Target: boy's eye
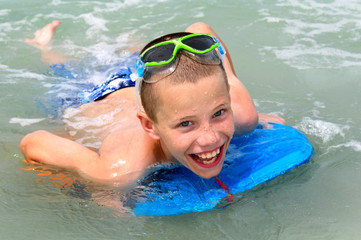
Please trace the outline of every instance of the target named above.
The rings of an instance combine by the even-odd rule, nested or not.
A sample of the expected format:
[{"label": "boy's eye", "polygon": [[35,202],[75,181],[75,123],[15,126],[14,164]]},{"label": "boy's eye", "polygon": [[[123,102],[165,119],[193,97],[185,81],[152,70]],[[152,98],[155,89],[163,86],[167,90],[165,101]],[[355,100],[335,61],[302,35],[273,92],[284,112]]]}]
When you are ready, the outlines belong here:
[{"label": "boy's eye", "polygon": [[215,113],[214,112],[214,117],[216,117],[221,116],[224,112],[223,108],[222,110],[220,110]]},{"label": "boy's eye", "polygon": [[180,123],[180,126],[183,127],[187,127],[191,125],[191,122],[189,121],[184,121]]}]

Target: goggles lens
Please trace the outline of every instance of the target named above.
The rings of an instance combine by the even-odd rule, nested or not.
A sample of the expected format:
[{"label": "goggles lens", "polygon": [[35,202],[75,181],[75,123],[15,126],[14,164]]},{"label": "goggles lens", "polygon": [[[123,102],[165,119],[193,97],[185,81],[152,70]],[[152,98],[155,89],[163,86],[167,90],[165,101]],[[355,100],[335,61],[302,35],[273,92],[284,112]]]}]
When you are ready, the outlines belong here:
[{"label": "goggles lens", "polygon": [[171,43],[167,44],[161,45],[160,46],[156,46],[152,48],[147,51],[141,56],[141,60],[145,63],[152,62],[161,62],[169,60],[173,57],[173,53],[175,48],[175,44]]},{"label": "goggles lens", "polygon": [[193,37],[184,39],[182,42],[184,44],[193,48],[194,49],[201,51],[204,51],[212,47],[213,45],[218,44],[216,40],[212,37],[207,35],[200,35]]}]

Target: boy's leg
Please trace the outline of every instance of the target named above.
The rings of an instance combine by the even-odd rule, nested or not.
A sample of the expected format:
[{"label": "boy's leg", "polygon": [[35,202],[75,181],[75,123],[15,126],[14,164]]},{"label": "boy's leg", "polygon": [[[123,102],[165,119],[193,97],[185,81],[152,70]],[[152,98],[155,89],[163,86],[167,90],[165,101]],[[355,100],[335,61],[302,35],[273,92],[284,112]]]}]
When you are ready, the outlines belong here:
[{"label": "boy's leg", "polygon": [[229,71],[231,71],[233,75],[236,75],[232,61],[230,54],[226,46],[222,40],[217,34],[208,24],[200,22],[198,22],[191,25],[185,30],[186,32],[199,33],[206,33],[214,36],[218,38],[222,43],[222,44],[226,51],[226,56],[228,60],[224,62],[225,67],[227,74],[228,75],[229,75]]},{"label": "boy's leg", "polygon": [[51,64],[62,63],[66,61],[66,58],[58,53],[54,51],[47,49],[48,46],[52,39],[56,29],[60,24],[61,22],[57,20],[51,22],[35,32],[35,37],[32,39],[24,39],[24,41],[28,44],[37,48],[41,50],[42,54],[42,58],[43,62],[44,62],[51,65]]}]

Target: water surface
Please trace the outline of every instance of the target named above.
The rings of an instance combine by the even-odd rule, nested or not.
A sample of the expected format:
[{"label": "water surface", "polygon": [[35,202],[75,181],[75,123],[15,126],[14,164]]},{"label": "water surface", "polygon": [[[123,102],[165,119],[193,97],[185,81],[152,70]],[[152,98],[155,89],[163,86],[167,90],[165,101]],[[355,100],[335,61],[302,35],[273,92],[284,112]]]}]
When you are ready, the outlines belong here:
[{"label": "water surface", "polygon": [[[361,58],[361,5],[360,1],[300,0],[256,1],[183,1],[161,0],[96,1],[32,0],[20,3],[16,1],[5,0],[1,2],[0,19],[0,104],[0,235],[6,239],[144,239],[359,239],[361,218],[361,126],[360,122],[361,98],[360,92]],[[238,76],[249,90],[260,112],[272,112],[285,118],[287,123],[305,133],[314,147],[314,155],[309,163],[237,197],[238,201],[225,209],[170,217],[139,218],[126,214],[121,215],[106,207],[98,205],[85,197],[74,197],[55,185],[60,181],[70,177],[65,171],[55,177],[41,176],[39,171],[21,170],[28,169],[18,148],[20,137],[39,128],[59,133],[64,130],[63,122],[44,110],[43,103],[56,87],[65,88],[56,78],[45,75],[49,68],[40,61],[39,51],[24,44],[22,39],[32,36],[34,31],[54,19],[62,21],[51,47],[74,59],[92,59],[94,69],[119,61],[130,54],[128,49],[137,49],[149,40],[166,33],[183,30],[190,24],[197,21],[207,22],[217,31],[229,48]],[[101,76],[95,75],[88,81],[94,82],[101,81]]]}]

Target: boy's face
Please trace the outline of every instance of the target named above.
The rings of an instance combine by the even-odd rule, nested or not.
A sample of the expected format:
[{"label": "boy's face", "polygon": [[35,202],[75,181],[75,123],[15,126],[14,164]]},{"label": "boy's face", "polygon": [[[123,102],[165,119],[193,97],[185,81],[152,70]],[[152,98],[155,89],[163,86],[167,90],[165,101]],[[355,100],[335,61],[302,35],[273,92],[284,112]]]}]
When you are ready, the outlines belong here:
[{"label": "boy's face", "polygon": [[172,84],[166,80],[158,82],[155,89],[159,95],[160,104],[157,113],[157,123],[153,123],[155,131],[159,137],[163,148],[167,155],[171,155],[175,159],[198,175],[204,178],[209,178],[218,175],[222,168],[227,148],[234,132],[234,124],[229,95],[224,78],[221,73],[212,76],[199,79],[196,83],[192,83]]}]

